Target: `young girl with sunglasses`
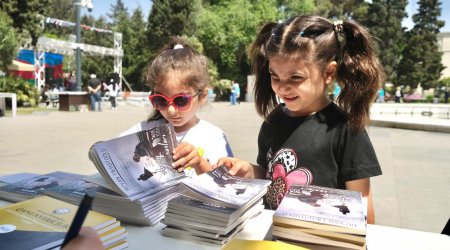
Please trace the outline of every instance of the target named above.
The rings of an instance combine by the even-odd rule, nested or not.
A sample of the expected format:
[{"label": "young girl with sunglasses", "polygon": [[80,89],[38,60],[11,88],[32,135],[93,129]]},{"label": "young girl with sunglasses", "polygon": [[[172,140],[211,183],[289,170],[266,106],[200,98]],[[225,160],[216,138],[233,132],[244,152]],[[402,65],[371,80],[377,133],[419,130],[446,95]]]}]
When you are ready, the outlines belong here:
[{"label": "young girl with sunglasses", "polygon": [[149,98],[155,110],[148,119],[134,126],[121,135],[124,135],[151,128],[168,122],[173,123],[179,144],[173,151],[173,167],[181,172],[188,168],[185,172],[192,175],[193,171],[188,171],[189,167],[193,168],[197,174],[203,173],[211,170],[211,164],[216,162],[220,157],[232,156],[231,148],[222,130],[207,122],[198,118],[197,113],[201,105],[207,103],[207,87],[209,83],[209,77],[206,57],[200,54],[179,38],[174,38],[160,53],[149,66],[147,79],[152,93]]},{"label": "young girl with sunglasses", "polygon": [[[255,89],[255,99],[257,111],[265,120],[261,127],[258,140],[259,152],[256,165],[233,158],[222,158],[217,165],[226,164],[230,169],[230,173],[241,176],[257,178],[267,178],[273,181],[265,197],[266,206],[275,210],[292,184],[314,185],[360,191],[367,202],[368,223],[374,222],[370,183],[369,177],[381,175],[380,166],[365,127],[369,117],[370,106],[376,97],[379,84],[382,80],[383,72],[370,34],[361,26],[353,20],[333,22],[318,16],[298,16],[281,23],[267,23],[262,29],[250,49],[253,70],[256,76]],[[336,80],[342,88],[336,104],[327,98],[326,89]],[[285,103],[278,104],[277,97]]]}]

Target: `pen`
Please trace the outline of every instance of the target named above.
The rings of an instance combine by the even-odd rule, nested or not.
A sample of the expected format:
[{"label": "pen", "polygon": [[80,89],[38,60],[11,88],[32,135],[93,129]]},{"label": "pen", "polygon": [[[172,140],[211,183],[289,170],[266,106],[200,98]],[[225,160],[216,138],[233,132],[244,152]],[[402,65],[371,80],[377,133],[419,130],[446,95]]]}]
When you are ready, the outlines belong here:
[{"label": "pen", "polygon": [[95,190],[90,190],[85,193],[85,194],[83,198],[72,222],[61,246],[62,249],[69,241],[78,236],[79,232],[86,217],[91,207],[92,202],[95,195]]}]

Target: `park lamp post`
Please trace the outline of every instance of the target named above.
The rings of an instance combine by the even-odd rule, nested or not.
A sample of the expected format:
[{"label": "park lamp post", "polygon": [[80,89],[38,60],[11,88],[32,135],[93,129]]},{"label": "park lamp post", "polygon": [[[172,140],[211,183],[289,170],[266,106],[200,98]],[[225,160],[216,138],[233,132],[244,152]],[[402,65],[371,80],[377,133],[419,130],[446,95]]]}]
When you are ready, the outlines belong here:
[{"label": "park lamp post", "polygon": [[92,11],[93,5],[92,0],[76,0],[75,6],[76,8],[76,42],[77,46],[76,51],[76,86],[75,90],[77,91],[81,91],[81,58],[80,39],[81,34],[80,29],[80,17],[81,7],[89,8],[88,9],[88,11]]}]

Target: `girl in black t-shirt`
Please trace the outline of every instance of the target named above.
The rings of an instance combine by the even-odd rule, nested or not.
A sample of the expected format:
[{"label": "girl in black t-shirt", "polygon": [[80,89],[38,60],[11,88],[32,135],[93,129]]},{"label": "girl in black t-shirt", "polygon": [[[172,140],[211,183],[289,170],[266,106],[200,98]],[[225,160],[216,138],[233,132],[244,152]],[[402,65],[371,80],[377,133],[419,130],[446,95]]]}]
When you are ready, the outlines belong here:
[{"label": "girl in black t-shirt", "polygon": [[[304,15],[291,18],[283,23],[269,23],[264,25],[250,49],[253,71],[256,76],[255,89],[255,99],[257,111],[265,120],[261,128],[258,140],[259,152],[256,165],[234,158],[222,158],[216,166],[224,164],[228,166],[231,174],[247,177],[272,179],[272,183],[265,198],[266,206],[273,209],[277,207],[292,184],[316,185],[360,191],[367,200],[369,223],[374,223],[374,216],[369,178],[381,174],[381,170],[371,142],[365,130],[365,126],[369,118],[370,106],[376,98],[379,84],[383,81],[383,71],[378,58],[373,40],[367,30],[353,20],[332,22],[319,16]],[[342,89],[334,104],[327,96],[327,87],[332,85],[336,80]],[[278,98],[282,100],[283,104],[278,103]]]}]

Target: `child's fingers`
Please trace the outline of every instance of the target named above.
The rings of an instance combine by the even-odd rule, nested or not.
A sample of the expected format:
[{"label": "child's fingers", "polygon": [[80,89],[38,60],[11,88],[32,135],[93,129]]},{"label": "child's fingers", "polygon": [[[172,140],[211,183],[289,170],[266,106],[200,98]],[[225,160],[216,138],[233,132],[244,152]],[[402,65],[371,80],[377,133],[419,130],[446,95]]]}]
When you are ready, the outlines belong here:
[{"label": "child's fingers", "polygon": [[220,166],[225,165],[226,167],[231,168],[232,166],[232,159],[233,159],[235,158],[227,157],[223,157],[218,160],[216,164],[214,164],[212,168],[214,169]]},{"label": "child's fingers", "polygon": [[181,152],[176,155],[176,157],[174,154],[174,158],[179,157],[172,165],[172,167],[176,168],[179,172],[181,172],[186,168],[190,166],[195,167],[199,165],[201,160],[196,149],[192,147],[186,147],[179,151]]}]

